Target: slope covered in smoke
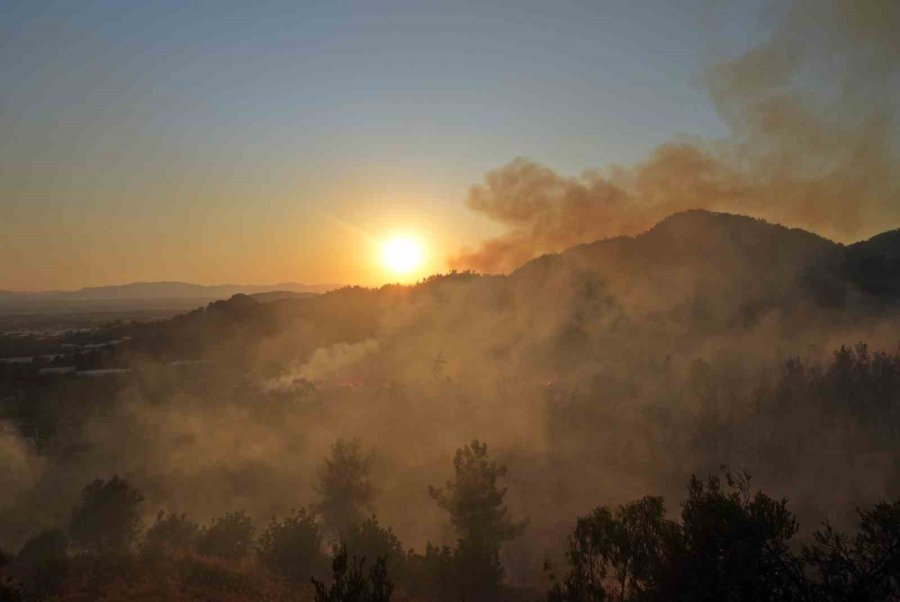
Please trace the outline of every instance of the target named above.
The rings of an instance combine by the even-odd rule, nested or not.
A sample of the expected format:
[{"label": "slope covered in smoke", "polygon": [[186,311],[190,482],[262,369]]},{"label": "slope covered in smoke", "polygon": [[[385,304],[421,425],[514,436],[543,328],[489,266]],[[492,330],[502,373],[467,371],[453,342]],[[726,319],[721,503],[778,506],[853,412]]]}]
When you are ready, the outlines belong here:
[{"label": "slope covered in smoke", "polygon": [[770,359],[777,354],[803,354],[814,348],[866,340],[882,345],[894,345],[884,321],[889,320],[898,297],[881,272],[873,273],[871,265],[885,266],[885,244],[882,240],[876,254],[867,243],[845,247],[811,233],[741,216],[694,210],[671,215],[640,235],[602,240],[530,261],[508,276],[483,276],[467,272],[434,277],[412,287],[388,286],[377,289],[347,288],[308,299],[283,299],[263,304],[241,295],[159,324],[133,325],[127,352],[133,362],[205,359],[248,372],[282,390],[296,381],[377,385],[433,378],[435,371],[477,384],[527,374],[539,382],[573,379],[615,366],[680,361],[726,352]]},{"label": "slope covered in smoke", "polygon": [[531,518],[525,537],[510,548],[506,564],[515,579],[540,575],[538,551],[559,542],[572,517],[601,503],[619,503],[650,492],[677,496],[689,474],[713,471],[723,462],[751,469],[765,488],[794,500],[811,526],[824,517],[845,518],[858,505],[900,493],[894,432],[900,432],[900,409],[893,400],[895,359],[861,349],[831,358],[834,350],[866,340],[874,351],[896,349],[896,296],[872,290],[868,274],[851,268],[861,248],[890,257],[889,239],[846,248],[811,233],[736,215],[691,211],[671,215],[640,235],[603,240],[530,261],[506,277],[463,272],[431,277],[416,285],[343,289],[310,298],[261,302],[240,295],[161,323],[117,325],[116,337],[132,337],[114,349],[115,361],[132,372],[105,380],[46,375],[16,367],[3,368],[2,398],[10,473],[3,500],[9,520],[0,523],[0,537],[15,544],[39,527],[60,524],[85,481],[123,473],[145,493],[149,510],[185,511],[202,520],[242,508],[259,521],[315,501],[315,469],[336,438],[356,438],[376,452],[377,513],[410,546],[451,537],[426,487],[444,481],[453,450],[476,437],[486,441],[510,470],[509,499],[514,514]]},{"label": "slope covered in smoke", "polygon": [[786,228],[743,216],[692,210],[668,216],[642,235],[616,238],[579,246],[564,252],[555,260],[528,263],[513,274],[512,279],[557,280],[572,274],[601,279],[610,294],[622,302],[623,308],[630,313],[676,310],[699,312],[709,319],[753,321],[769,310],[790,311],[806,304],[824,308],[843,306],[853,294],[854,283],[845,276],[845,254],[841,246],[806,231]]},{"label": "slope covered in smoke", "polygon": [[[165,333],[201,343],[207,333],[219,347],[234,325],[243,324],[251,341],[304,330],[304,347],[311,350],[331,343],[360,341],[383,332],[393,313],[406,306],[414,307],[425,299],[438,304],[449,300],[448,290],[480,290],[490,298],[474,297],[460,311],[511,313],[536,304],[546,295],[554,296],[559,312],[581,294],[603,295],[624,316],[633,319],[665,313],[692,328],[748,327],[773,314],[785,315],[806,310],[829,311],[856,320],[858,310],[898,301],[896,284],[900,238],[896,230],[846,247],[805,230],[781,226],[745,216],[692,210],[671,215],[640,235],[601,240],[529,261],[506,277],[485,277],[473,273],[434,277],[412,287],[389,286],[378,289],[345,288],[310,299],[283,298],[263,305],[241,295],[164,323],[139,327],[138,344]],[[183,344],[163,347],[184,350]]]}]

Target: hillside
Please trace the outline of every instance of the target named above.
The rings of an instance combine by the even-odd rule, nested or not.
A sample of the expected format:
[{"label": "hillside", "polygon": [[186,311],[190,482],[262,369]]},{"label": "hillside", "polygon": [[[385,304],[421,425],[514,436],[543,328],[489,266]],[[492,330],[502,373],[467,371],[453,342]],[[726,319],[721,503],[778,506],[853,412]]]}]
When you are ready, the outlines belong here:
[{"label": "hillside", "polygon": [[539,355],[553,348],[603,356],[612,341],[633,347],[629,340],[654,341],[660,352],[680,339],[695,344],[698,336],[736,335],[767,323],[779,341],[827,326],[831,328],[856,325],[889,312],[900,298],[894,259],[900,238],[889,233],[849,248],[808,232],[737,215],[692,211],[672,215],[643,234],[594,242],[533,260],[507,276],[488,277],[465,273],[432,277],[413,287],[391,286],[379,289],[345,288],[308,298],[279,294],[236,297],[158,324],[134,325],[132,352],[184,359],[210,353],[248,355],[262,342],[274,353],[301,360],[318,348],[339,343],[355,343],[375,337],[448,337],[454,348],[471,336],[468,352],[499,358],[526,340]]},{"label": "hillside", "polygon": [[852,277],[864,291],[888,303],[895,303],[900,302],[900,230],[893,230],[849,246],[846,249],[849,271]]}]

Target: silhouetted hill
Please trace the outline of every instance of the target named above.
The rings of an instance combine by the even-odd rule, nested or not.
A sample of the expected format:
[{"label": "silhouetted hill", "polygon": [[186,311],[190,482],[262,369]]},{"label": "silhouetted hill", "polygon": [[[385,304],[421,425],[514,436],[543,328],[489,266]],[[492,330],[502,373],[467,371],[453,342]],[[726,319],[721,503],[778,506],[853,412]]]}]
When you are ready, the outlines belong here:
[{"label": "silhouetted hill", "polygon": [[809,232],[784,227],[748,217],[697,210],[674,214],[641,235],[603,240],[575,247],[557,255],[549,255],[528,263],[511,275],[517,289],[568,290],[571,296],[587,283],[616,303],[623,316],[633,318],[665,314],[687,327],[700,324],[705,328],[728,327],[751,324],[772,312],[791,313],[813,308],[842,308],[857,295],[857,285],[847,277],[845,250],[842,246]]},{"label": "silhouetted hill", "polygon": [[[508,276],[482,276],[468,272],[434,276],[412,287],[394,285],[375,289],[349,287],[307,298],[273,294],[274,299],[239,295],[157,325],[141,326],[134,343],[157,354],[203,355],[205,349],[244,355],[254,342],[266,339],[267,352],[297,357],[334,343],[356,343],[379,335],[386,325],[416,337],[442,328],[455,336],[478,336],[501,358],[510,337],[543,337],[544,343],[577,353],[594,353],[594,344],[580,347],[575,340],[594,341],[600,329],[612,329],[624,344],[633,335],[657,337],[727,335],[768,322],[784,329],[814,328],[816,324],[854,323],[890,309],[900,297],[897,275],[897,232],[847,247],[800,229],[789,228],[748,217],[697,210],[672,215],[640,235],[598,241],[532,260]],[[485,330],[501,328],[505,329],[499,341],[491,341]]]},{"label": "silhouetted hill", "polygon": [[886,302],[895,303],[900,302],[900,229],[886,232],[867,240],[856,243],[847,247],[848,267],[851,276],[859,285],[866,292]]}]

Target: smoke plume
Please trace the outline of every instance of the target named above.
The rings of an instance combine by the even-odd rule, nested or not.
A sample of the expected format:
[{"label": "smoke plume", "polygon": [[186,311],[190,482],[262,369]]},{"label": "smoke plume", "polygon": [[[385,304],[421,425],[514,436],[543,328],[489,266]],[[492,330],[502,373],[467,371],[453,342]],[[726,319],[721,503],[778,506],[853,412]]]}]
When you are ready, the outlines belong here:
[{"label": "smoke plume", "polygon": [[679,139],[663,145],[638,165],[590,171],[574,178],[521,158],[487,174],[483,183],[472,187],[466,202],[471,209],[507,227],[506,233],[473,249],[465,249],[449,260],[451,266],[492,273],[507,272],[533,257],[593,240],[640,233],[667,214],[693,208],[735,212],[811,229],[844,242],[867,236],[900,219],[900,174],[897,121],[900,81],[900,5],[890,0],[838,0],[822,2],[799,0],[783,10],[766,42],[733,59],[716,61],[703,72],[702,81],[731,134],[724,140]]}]

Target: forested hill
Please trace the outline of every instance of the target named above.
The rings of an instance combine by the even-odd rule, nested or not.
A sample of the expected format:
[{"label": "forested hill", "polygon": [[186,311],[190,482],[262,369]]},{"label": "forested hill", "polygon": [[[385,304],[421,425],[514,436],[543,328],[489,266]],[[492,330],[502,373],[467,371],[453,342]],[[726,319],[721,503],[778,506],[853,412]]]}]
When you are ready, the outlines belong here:
[{"label": "forested hill", "polygon": [[485,276],[463,273],[434,276],[414,286],[387,286],[377,289],[348,287],[310,298],[282,298],[267,302],[241,294],[164,322],[133,326],[133,351],[154,356],[198,357],[208,352],[222,352],[232,342],[243,348],[248,342],[291,333],[302,335],[286,353],[296,354],[337,342],[354,342],[373,337],[400,308],[431,306],[436,312],[460,312],[472,316],[491,314],[552,313],[576,330],[600,314],[635,323],[649,316],[690,331],[721,332],[749,328],[775,315],[814,322],[825,320],[853,323],[864,316],[890,313],[900,300],[900,231],[892,231],[847,247],[801,229],[791,229],[752,218],[697,210],[672,215],[641,235],[597,241],[530,261],[509,276]]},{"label": "forested hill", "polygon": [[[80,333],[70,343],[128,340],[113,353],[116,367],[139,361],[166,361],[212,359],[254,364],[260,361],[259,345],[266,347],[267,362],[302,361],[317,349],[339,343],[351,344],[388,334],[393,339],[402,339],[405,332],[453,338],[496,359],[526,340],[543,350],[564,349],[566,354],[595,354],[597,345],[654,338],[655,349],[666,354],[687,337],[691,344],[714,335],[731,336],[765,325],[783,338],[827,328],[853,328],[892,315],[900,302],[900,231],[891,231],[846,247],[801,229],[791,229],[752,218],[697,210],[674,214],[641,235],[597,241],[533,260],[507,276],[486,276],[469,273],[437,274],[414,286],[389,285],[376,289],[346,287],[319,295],[286,294],[236,295],[164,321],[120,323],[105,328],[89,341]],[[59,357],[56,364],[65,366],[69,360]],[[9,351],[13,355],[24,355],[29,350]],[[56,353],[56,349],[43,348],[42,353]],[[107,367],[105,359],[92,367]]]}]

